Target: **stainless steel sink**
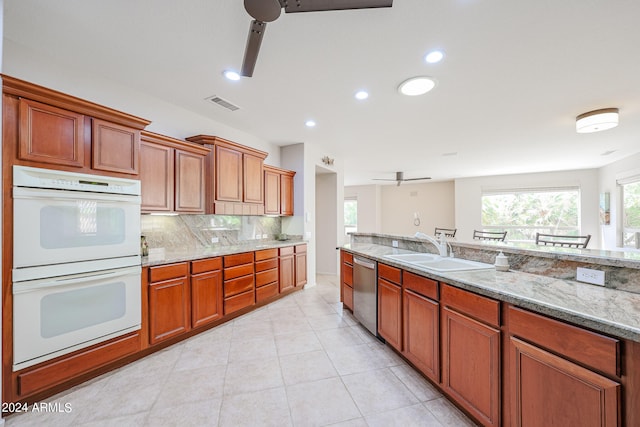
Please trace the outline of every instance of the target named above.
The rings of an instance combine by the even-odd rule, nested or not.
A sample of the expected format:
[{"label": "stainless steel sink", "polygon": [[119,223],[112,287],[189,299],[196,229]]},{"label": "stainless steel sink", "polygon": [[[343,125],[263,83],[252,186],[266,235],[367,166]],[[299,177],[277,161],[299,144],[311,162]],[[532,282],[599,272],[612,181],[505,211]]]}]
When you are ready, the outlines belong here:
[{"label": "stainless steel sink", "polygon": [[463,271],[468,270],[493,269],[494,265],[464,259],[444,257],[438,255],[432,254],[414,253],[416,254],[403,254],[387,255],[384,257],[408,264],[417,268],[441,272]]}]

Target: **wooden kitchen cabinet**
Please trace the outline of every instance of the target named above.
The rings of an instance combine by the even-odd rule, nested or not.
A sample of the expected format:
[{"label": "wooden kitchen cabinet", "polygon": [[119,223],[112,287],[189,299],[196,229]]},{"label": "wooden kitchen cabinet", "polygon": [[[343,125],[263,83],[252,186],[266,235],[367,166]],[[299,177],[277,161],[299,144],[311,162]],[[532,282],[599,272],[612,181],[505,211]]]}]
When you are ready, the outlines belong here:
[{"label": "wooden kitchen cabinet", "polygon": [[254,251],[230,255],[223,256],[224,275],[223,276],[224,280],[223,284],[224,294],[224,314],[226,315],[250,306],[255,305],[255,286],[254,263]]},{"label": "wooden kitchen cabinet", "polygon": [[295,267],[294,246],[284,247],[279,248],[279,271],[280,293],[295,288]]},{"label": "wooden kitchen cabinet", "polygon": [[191,261],[191,327],[195,328],[209,324],[223,317],[223,299],[222,258],[220,257]]},{"label": "wooden kitchen cabinet", "polygon": [[341,249],[340,253],[341,263],[340,296],[340,300],[343,304],[343,306],[353,311],[353,255]]},{"label": "wooden kitchen cabinet", "polygon": [[169,137],[144,131],[141,138],[140,159],[140,174],[142,201],[141,212],[173,212],[201,214],[205,212],[205,156],[210,152],[206,148]]},{"label": "wooden kitchen cabinet", "polygon": [[149,268],[149,288],[148,292],[149,304],[149,340],[152,345],[182,334],[190,330],[190,306],[188,273],[189,269],[188,263],[179,263]]},{"label": "wooden kitchen cabinet", "polygon": [[401,276],[401,270],[378,262],[378,305],[377,310],[378,322],[377,326],[379,335],[385,339],[387,343],[397,350],[402,352],[402,299]]},{"label": "wooden kitchen cabinet", "polygon": [[3,152],[11,161],[21,165],[115,176],[136,176],[139,171],[139,155],[140,131],[151,122],[146,120],[59,92],[7,76],[3,76],[4,113],[3,118],[5,127],[12,130],[4,134],[3,143],[11,148]]},{"label": "wooden kitchen cabinet", "polygon": [[501,366],[500,361],[500,342],[501,336],[499,320],[500,302],[466,291],[442,283],[441,291],[442,385],[447,394],[485,426],[500,426],[500,396]]},{"label": "wooden kitchen cabinet", "polygon": [[513,307],[509,307],[509,361],[511,424],[539,426],[555,425],[607,427],[620,425],[621,419],[620,340],[608,337]]},{"label": "wooden kitchen cabinet", "polygon": [[268,153],[235,143],[215,136],[197,135],[186,139],[188,141],[200,144],[211,150],[205,160],[206,178],[205,184],[206,200],[206,213],[230,215],[264,215],[264,180],[263,165]]},{"label": "wooden kitchen cabinet", "polygon": [[256,290],[256,301],[257,303],[275,296],[279,294],[279,281],[278,258],[278,249],[275,248],[256,251],[255,254],[255,268]]},{"label": "wooden kitchen cabinet", "polygon": [[403,344],[402,355],[425,375],[438,384],[440,380],[440,344],[439,321],[438,282],[403,270],[402,306],[403,310]]},{"label": "wooden kitchen cabinet", "polygon": [[301,244],[294,247],[295,273],[295,287],[300,287],[304,286],[307,282],[307,244]]},{"label": "wooden kitchen cabinet", "polygon": [[293,215],[293,180],[295,172],[267,165],[264,165],[264,198],[265,214],[272,215],[276,215],[289,216]]}]

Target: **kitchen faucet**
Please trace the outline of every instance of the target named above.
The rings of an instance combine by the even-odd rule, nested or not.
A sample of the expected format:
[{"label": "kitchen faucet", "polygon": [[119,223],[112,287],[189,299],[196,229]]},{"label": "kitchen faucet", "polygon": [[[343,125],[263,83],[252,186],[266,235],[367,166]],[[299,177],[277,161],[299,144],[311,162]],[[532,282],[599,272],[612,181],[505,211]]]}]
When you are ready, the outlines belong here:
[{"label": "kitchen faucet", "polygon": [[[424,233],[420,232],[416,232],[415,237],[418,238],[424,239],[428,241],[434,245],[439,251],[439,255],[445,257],[449,256],[453,256],[453,251],[445,236],[444,233],[439,233],[439,240],[436,239]],[[450,251],[451,255],[449,255],[448,249],[451,249]]]}]

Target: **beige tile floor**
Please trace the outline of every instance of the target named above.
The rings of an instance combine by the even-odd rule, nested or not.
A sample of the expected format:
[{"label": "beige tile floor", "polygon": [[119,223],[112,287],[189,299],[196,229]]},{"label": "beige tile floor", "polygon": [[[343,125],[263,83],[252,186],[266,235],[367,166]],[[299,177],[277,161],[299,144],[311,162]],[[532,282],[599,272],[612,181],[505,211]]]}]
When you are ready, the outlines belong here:
[{"label": "beige tile floor", "polygon": [[222,427],[259,426],[366,426],[375,427],[403,426],[475,426],[472,422],[391,350],[368,333],[339,302],[338,277],[318,275],[317,284],[239,318],[53,397],[48,402],[70,405],[71,412],[31,412],[6,418],[6,426],[218,426]]}]

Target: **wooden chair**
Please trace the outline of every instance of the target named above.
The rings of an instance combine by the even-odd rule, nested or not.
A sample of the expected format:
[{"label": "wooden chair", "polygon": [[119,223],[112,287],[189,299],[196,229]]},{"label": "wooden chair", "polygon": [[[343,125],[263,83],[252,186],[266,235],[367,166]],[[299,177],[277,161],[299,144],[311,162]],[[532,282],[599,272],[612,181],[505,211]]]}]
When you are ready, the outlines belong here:
[{"label": "wooden chair", "polygon": [[457,229],[443,228],[435,227],[435,231],[434,236],[439,237],[440,233],[444,233],[445,237],[455,237],[455,236]]},{"label": "wooden chair", "polygon": [[565,247],[576,248],[586,248],[590,240],[591,235],[579,236],[563,235],[559,235],[536,233],[536,245],[545,245]]},{"label": "wooden chair", "polygon": [[507,231],[499,232],[474,230],[473,239],[484,240],[505,241]]}]

